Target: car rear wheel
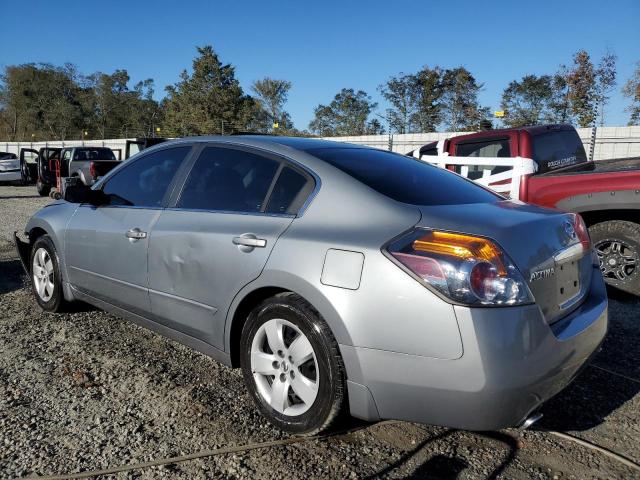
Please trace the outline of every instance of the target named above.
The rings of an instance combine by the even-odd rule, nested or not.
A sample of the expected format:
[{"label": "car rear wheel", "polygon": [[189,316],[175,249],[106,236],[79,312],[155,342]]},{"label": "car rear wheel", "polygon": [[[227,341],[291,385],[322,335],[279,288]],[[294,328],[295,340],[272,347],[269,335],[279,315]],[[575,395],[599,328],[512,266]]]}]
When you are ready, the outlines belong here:
[{"label": "car rear wheel", "polygon": [[41,197],[45,197],[49,195],[51,188],[50,186],[43,184],[41,180],[39,178],[36,183],[36,189],[38,193]]},{"label": "car rear wheel", "polygon": [[261,413],[272,423],[284,431],[295,434],[313,435],[329,428],[344,410],[346,374],[336,341],[327,325],[316,310],[303,299],[292,293],[285,293],[267,300],[252,311],[243,329],[241,341],[241,365],[245,382],[254,401]]},{"label": "car rear wheel", "polygon": [[36,240],[32,248],[30,263],[30,267],[32,290],[37,302],[43,310],[50,312],[59,312],[64,311],[68,308],[68,303],[63,296],[59,263],[55,247],[51,238],[47,235],[43,235]]},{"label": "car rear wheel", "polygon": [[600,261],[600,267],[606,283],[623,291],[636,295],[640,295],[640,224],[633,222],[616,220],[598,223],[588,228],[595,249]]}]

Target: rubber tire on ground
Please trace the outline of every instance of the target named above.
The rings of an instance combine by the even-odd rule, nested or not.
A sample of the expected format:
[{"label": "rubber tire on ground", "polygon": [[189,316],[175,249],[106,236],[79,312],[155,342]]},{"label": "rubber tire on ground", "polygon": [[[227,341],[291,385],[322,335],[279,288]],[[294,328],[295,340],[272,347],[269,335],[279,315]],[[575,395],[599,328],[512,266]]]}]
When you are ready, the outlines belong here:
[{"label": "rubber tire on ground", "polygon": [[[589,231],[593,245],[608,239],[619,240],[634,248],[637,254],[640,255],[640,224],[628,221],[615,220],[613,221],[607,221],[595,224],[589,227]],[[638,265],[633,275],[628,278],[630,280],[623,282],[605,278],[607,284],[625,292],[640,296],[640,265]]]},{"label": "rubber tire on ground", "polygon": [[42,197],[47,197],[51,191],[51,187],[48,185],[44,185],[39,178],[36,183],[36,189],[38,194]]},{"label": "rubber tire on ground", "polygon": [[58,313],[65,312],[69,310],[70,303],[64,299],[62,288],[61,276],[58,257],[54,244],[50,236],[45,234],[37,238],[32,247],[29,264],[29,268],[30,276],[32,276],[32,268],[35,252],[40,248],[46,249],[53,263],[54,277],[53,283],[54,285],[54,290],[51,298],[46,302],[36,293],[35,284],[31,278],[32,291],[37,302],[42,309],[48,312]]},{"label": "rubber tire on ground", "polygon": [[[346,409],[346,373],[336,340],[326,323],[315,309],[300,296],[289,292],[276,295],[266,300],[251,312],[243,328],[240,346],[240,361],[245,383],[253,400],[262,414],[273,424],[282,430],[297,435],[314,435],[330,428]],[[267,321],[276,318],[288,320],[299,328],[309,340],[315,352],[318,366],[319,382],[317,398],[308,410],[299,416],[287,416],[276,411],[266,402],[257,389],[251,368],[250,358],[252,341],[260,326]]]}]

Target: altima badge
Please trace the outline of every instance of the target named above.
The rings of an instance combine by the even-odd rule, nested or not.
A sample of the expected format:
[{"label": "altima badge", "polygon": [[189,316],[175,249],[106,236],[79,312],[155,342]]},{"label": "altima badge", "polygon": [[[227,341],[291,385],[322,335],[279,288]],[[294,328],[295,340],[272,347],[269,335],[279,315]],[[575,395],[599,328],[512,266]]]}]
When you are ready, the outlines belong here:
[{"label": "altima badge", "polygon": [[555,268],[551,267],[546,269],[531,272],[530,278],[530,282],[551,277],[555,274]]}]

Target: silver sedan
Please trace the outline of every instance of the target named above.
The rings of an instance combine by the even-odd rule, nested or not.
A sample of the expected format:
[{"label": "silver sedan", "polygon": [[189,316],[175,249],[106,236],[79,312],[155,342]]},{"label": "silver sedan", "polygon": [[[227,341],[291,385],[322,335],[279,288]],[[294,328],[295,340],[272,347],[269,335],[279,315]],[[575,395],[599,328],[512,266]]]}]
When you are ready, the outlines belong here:
[{"label": "silver sedan", "polygon": [[582,218],[508,200],[453,173],[398,154],[346,144],[299,138],[247,136],[186,138],[147,149],[115,169],[91,188],[68,186],[64,199],[37,211],[26,226],[27,241],[16,239],[18,250],[30,276],[36,301],[47,311],[61,311],[74,301],[83,301],[112,312],[190,346],[230,366],[241,367],[249,393],[264,416],[285,431],[310,435],[330,427],[344,411],[365,420],[398,419],[481,431],[529,423],[542,403],[566,387],[602,342],[607,330],[607,302],[604,284]]}]

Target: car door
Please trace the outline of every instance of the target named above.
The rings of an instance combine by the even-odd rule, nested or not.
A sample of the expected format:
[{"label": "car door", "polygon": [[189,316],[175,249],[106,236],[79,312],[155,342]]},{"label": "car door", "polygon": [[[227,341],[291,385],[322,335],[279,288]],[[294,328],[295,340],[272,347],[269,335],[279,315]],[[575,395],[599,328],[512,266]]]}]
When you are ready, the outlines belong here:
[{"label": "car door", "polygon": [[170,195],[176,175],[192,148],[190,145],[181,145],[150,152],[122,168],[106,180],[100,188],[104,194],[106,203],[98,207],[86,204],[81,204],[67,226],[65,237],[65,253],[69,281],[76,288],[85,293],[136,313],[148,315],[150,311],[147,276],[147,249],[150,231]]},{"label": "car door", "polygon": [[[293,198],[276,201],[271,209],[267,208],[268,198],[285,170],[283,159],[246,149],[209,145],[200,152],[173,206],[163,211],[153,228],[149,248],[149,291],[154,318],[159,322],[222,349],[226,313],[233,298],[242,287],[259,276],[278,238],[294,220],[296,204]],[[298,190],[311,191],[314,179],[300,172],[296,172],[302,183]]]}]

